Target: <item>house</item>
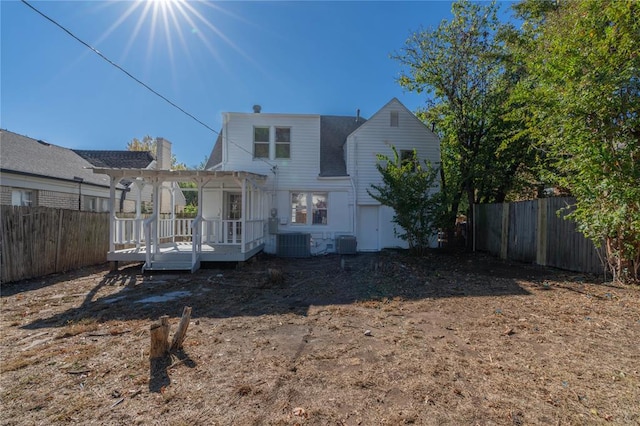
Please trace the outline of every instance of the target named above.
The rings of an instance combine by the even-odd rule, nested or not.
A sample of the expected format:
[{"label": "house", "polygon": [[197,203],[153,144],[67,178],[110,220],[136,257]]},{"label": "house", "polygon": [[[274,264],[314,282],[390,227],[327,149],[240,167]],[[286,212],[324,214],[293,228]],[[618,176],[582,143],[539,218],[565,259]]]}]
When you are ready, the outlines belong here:
[{"label": "house", "polygon": [[[230,112],[223,114],[223,123],[205,170],[181,171],[98,168],[93,172],[110,175],[113,191],[120,180],[141,179],[159,189],[168,182],[190,181],[197,183],[199,204],[197,217],[184,223],[182,219],[149,218],[145,223],[129,224],[115,217],[112,224],[112,243],[108,257],[112,260],[139,260],[145,262],[144,269],[197,269],[201,261],[243,261],[260,251],[287,256],[305,256],[334,252],[377,251],[387,247],[406,247],[406,243],[395,236],[391,208],[382,206],[368,194],[367,189],[381,180],[376,167],[378,153],[391,154],[391,146],[395,146],[403,156],[416,150],[418,158],[438,163],[440,157],[438,137],[394,97],[368,120],[358,116],[330,116],[314,114],[263,113],[258,105],[252,113]],[[125,242],[118,237],[126,226],[130,228],[127,234],[137,236]]]},{"label": "house", "polygon": [[[149,152],[73,150],[0,129],[0,205],[38,206],[100,212],[109,211],[110,181],[107,176],[93,173],[91,169],[97,166],[121,166],[140,168],[154,168],[157,162]],[[118,202],[114,204],[117,212],[135,212],[135,200],[139,190],[144,200],[151,201],[152,188],[145,188],[131,181],[124,181],[115,187]],[[168,203],[163,211],[172,212]]]}]

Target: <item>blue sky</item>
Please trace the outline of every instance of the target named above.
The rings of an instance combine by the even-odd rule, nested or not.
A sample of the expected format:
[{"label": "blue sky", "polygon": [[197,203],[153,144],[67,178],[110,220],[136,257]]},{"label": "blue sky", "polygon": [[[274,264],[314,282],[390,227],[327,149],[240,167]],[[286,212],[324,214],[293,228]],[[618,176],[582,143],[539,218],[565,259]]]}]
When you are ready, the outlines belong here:
[{"label": "blue sky", "polygon": [[[450,2],[439,1],[405,2],[189,2],[157,0],[140,2],[124,1],[34,1],[30,3],[139,79],[214,129],[220,130],[222,111],[250,112],[253,104],[260,104],[264,112],[354,115],[358,107],[364,117],[369,117],[395,96],[412,111],[424,104],[425,96],[406,92],[395,82],[401,66],[388,55],[402,48],[408,36],[422,27],[437,26],[441,20],[450,18]],[[21,2],[1,1],[1,59],[0,126],[5,129],[69,148],[88,149],[124,149],[132,138],[147,135],[165,137],[173,143],[173,151],[179,161],[194,167],[209,154],[217,135],[157,97]]]}]

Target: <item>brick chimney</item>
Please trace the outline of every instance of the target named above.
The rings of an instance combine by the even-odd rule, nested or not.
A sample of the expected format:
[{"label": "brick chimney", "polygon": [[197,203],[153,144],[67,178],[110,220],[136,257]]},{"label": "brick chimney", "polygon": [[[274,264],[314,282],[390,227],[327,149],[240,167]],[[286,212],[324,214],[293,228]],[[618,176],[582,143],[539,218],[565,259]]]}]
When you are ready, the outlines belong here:
[{"label": "brick chimney", "polygon": [[171,160],[172,156],[171,149],[171,142],[161,137],[156,138],[157,143],[156,148],[156,155],[157,169],[162,170],[167,170],[171,169]]}]

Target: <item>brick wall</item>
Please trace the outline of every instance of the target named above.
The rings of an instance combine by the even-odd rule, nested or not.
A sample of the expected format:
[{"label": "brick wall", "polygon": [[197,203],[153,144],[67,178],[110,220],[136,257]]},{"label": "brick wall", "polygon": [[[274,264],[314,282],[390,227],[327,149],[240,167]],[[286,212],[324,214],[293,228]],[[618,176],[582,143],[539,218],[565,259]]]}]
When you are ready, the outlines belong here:
[{"label": "brick wall", "polygon": [[50,191],[38,191],[37,200],[37,205],[43,207],[48,207],[65,209],[78,210],[78,194],[73,194]]}]

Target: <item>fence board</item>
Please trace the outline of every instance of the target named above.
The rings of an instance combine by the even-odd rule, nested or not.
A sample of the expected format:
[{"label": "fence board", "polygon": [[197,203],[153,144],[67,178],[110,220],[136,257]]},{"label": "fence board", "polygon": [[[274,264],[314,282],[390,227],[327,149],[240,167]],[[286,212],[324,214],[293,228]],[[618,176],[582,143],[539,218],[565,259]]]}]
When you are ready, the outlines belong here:
[{"label": "fence board", "polygon": [[[502,225],[503,204],[475,205],[476,217],[476,249],[488,252],[496,256],[506,256],[508,259],[534,263],[574,271],[592,273],[602,273],[604,269],[598,251],[590,240],[586,239],[577,229],[576,223],[557,214],[558,210],[573,204],[575,200],[571,198],[559,197],[508,204],[509,215],[507,226]],[[503,235],[504,231],[509,235]]]},{"label": "fence board", "polygon": [[2,226],[0,261],[0,279],[2,283],[41,276],[105,262],[109,246],[109,214],[58,209],[43,207],[18,207],[2,205],[0,219]]},{"label": "fence board", "polygon": [[525,262],[535,262],[537,250],[536,238],[537,224],[537,201],[533,200],[509,204],[509,217],[507,258],[510,259]]}]

